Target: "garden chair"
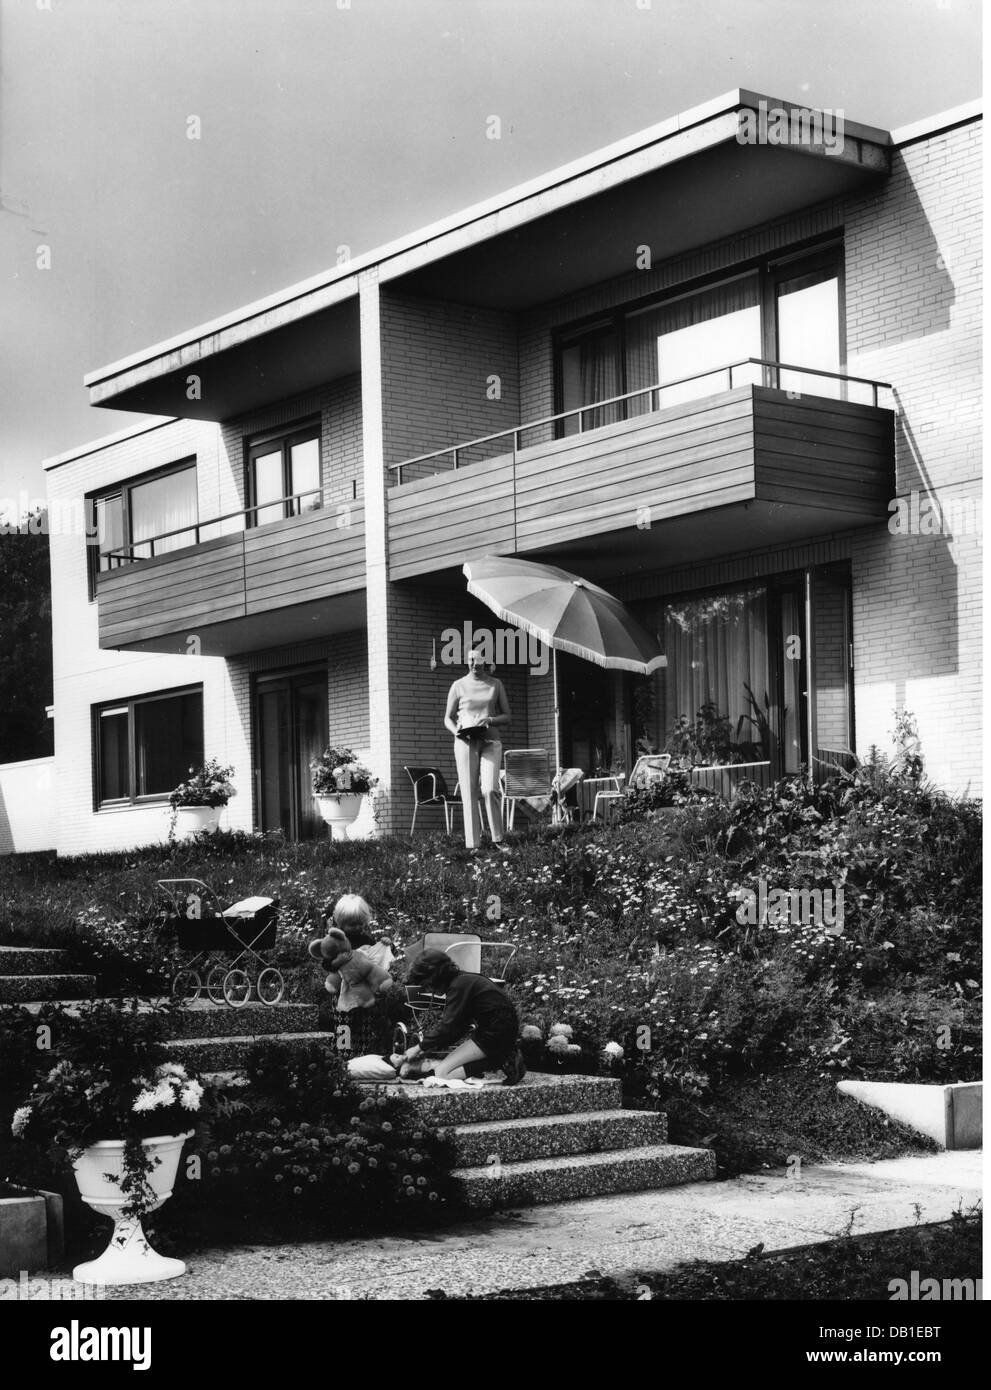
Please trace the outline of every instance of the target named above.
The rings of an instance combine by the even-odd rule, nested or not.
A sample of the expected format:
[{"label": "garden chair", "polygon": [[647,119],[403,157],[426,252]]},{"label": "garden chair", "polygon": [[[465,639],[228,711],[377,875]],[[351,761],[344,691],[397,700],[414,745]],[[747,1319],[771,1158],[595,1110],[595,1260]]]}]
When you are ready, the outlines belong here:
[{"label": "garden chair", "polygon": [[605,788],[596,793],[592,820],[598,819],[600,802],[604,807],[603,815],[605,819],[605,808],[614,808],[633,791],[642,790],[653,785],[660,785],[665,780],[671,760],[671,754],[658,754],[654,755],[644,755],[638,758],[625,788],[619,788],[620,777],[615,778],[615,788]]},{"label": "garden chair", "polygon": [[[501,780],[503,818],[508,831],[514,828],[517,803],[522,800],[531,803],[538,798],[537,809],[543,810],[550,806],[553,788],[549,752],[542,748],[507,750],[504,754]],[[545,804],[538,804],[545,799]]]},{"label": "garden chair", "polygon": [[443,773],[437,767],[404,766],[404,770],[411,782],[413,789],[414,805],[410,836],[414,833],[417,814],[421,807],[440,806],[443,810],[447,835],[452,833],[452,818],[455,811],[463,811],[457,784],[453,795],[448,789]]},{"label": "garden chair", "polygon": [[516,945],[506,942],[482,941],[479,937],[472,940],[466,939],[448,946],[445,951],[465,973],[484,974],[495,983],[505,987],[507,970],[518,949]]}]

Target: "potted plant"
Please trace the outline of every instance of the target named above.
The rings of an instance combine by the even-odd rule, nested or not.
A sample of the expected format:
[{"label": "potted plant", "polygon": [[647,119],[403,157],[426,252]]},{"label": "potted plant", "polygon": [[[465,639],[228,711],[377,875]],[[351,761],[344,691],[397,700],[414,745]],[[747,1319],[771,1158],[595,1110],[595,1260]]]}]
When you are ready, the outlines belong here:
[{"label": "potted plant", "polygon": [[39,1079],[12,1117],[12,1135],[44,1147],[55,1165],[72,1167],[82,1200],[97,1212],[111,1217],[115,1225],[106,1250],[97,1259],[75,1266],[72,1277],[84,1283],[122,1285],[153,1282],[185,1273],[183,1261],[161,1257],[149,1244],[142,1229],[142,1217],[162,1205],[172,1193],[183,1144],[192,1135],[194,1118],[200,1109],[204,1086],[181,1065],[168,1059],[163,1039],[165,1010],[102,1000],[80,1005],[76,1015],[64,1014],[58,1033],[59,1060]]},{"label": "potted plant", "polygon": [[230,779],[234,776],[234,768],[221,766],[217,760],[210,760],[199,768],[189,768],[189,778],[174,789],[168,798],[172,813],[170,837],[179,826],[184,836],[214,831],[218,825],[221,810],[236,793]]},{"label": "potted plant", "polygon": [[311,761],[313,795],[317,799],[321,816],[329,826],[332,839],[335,831],[339,829],[342,838],[347,838],[347,827],[356,820],[361,808],[362,797],[371,791],[377,782],[368,768],[361,764],[352,749],[328,747],[319,757]]}]

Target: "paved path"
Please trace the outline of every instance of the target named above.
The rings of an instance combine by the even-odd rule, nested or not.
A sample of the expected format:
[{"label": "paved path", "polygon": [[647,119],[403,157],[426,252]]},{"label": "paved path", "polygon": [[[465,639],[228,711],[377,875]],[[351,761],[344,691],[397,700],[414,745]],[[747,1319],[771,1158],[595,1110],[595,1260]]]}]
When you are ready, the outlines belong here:
[{"label": "paved path", "polygon": [[741,1256],[760,1242],[770,1251],[829,1240],[849,1230],[856,1234],[946,1220],[961,1203],[966,1210],[981,1198],[981,1153],[970,1151],[906,1157],[874,1163],[809,1167],[793,1178],[779,1171],[718,1182],[539,1206],[454,1226],[436,1233],[266,1247],[207,1250],[189,1258],[187,1276],[168,1283],[106,1291],[111,1298],[172,1300],[303,1299],[342,1298],[416,1300],[439,1288],[453,1295],[537,1287],[574,1281],[592,1269],[607,1273],[665,1269],[690,1260],[718,1261]]}]

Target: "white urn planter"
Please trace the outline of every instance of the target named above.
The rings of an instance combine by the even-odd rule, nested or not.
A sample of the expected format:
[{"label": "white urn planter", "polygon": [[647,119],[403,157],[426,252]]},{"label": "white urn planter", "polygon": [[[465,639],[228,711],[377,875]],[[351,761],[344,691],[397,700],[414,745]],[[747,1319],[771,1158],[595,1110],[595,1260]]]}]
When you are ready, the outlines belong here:
[{"label": "white urn planter", "polygon": [[357,819],[362,807],[363,793],[342,792],[330,795],[317,795],[317,800],[321,816],[329,826],[332,839],[336,837],[334,832],[339,832],[341,838],[348,839],[348,828]]},{"label": "white urn planter", "polygon": [[185,806],[176,808],[176,831],[184,838],[189,838],[197,834],[205,832],[211,833],[217,829],[223,807],[219,806]]},{"label": "white urn planter", "polygon": [[[96,1259],[74,1266],[73,1279],[90,1284],[121,1285],[150,1283],[177,1277],[186,1272],[186,1264],[181,1260],[160,1256],[148,1243],[139,1218],[122,1214],[130,1196],[121,1192],[120,1181],[124,1173],[124,1141],[107,1139],[87,1147],[72,1165],[82,1200],[95,1211],[113,1218],[114,1226],[107,1249]],[[141,1146],[154,1165],[146,1180],[156,1198],[146,1210],[156,1210],[172,1195],[183,1144],[195,1132],[191,1130],[180,1135],[147,1138]]]}]

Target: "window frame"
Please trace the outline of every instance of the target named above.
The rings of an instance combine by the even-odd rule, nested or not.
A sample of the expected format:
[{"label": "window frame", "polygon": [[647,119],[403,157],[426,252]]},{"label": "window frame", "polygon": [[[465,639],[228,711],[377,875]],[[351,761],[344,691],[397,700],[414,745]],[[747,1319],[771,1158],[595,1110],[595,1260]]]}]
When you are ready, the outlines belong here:
[{"label": "window frame", "polygon": [[[175,462],[156,467],[144,473],[130,477],[118,483],[105,486],[87,494],[85,498],[87,521],[92,514],[95,521],[97,503],[118,496],[122,499],[123,540],[121,549],[129,549],[132,543],[130,492],[136,487],[191,468],[196,474],[197,520],[195,525],[199,526],[199,515],[198,462],[197,455],[193,454]],[[97,598],[98,576],[102,573],[110,573],[111,569],[101,570],[99,566],[100,552],[98,535],[95,535],[96,544],[87,544],[87,565],[89,601],[93,602]]]},{"label": "window frame", "polygon": [[[553,415],[563,411],[562,351],[586,334],[602,333],[612,328],[618,356],[617,375],[620,396],[627,392],[626,320],[629,315],[694,295],[756,271],[759,277],[758,296],[761,313],[762,355],[769,361],[777,361],[777,287],[780,282],[795,277],[804,270],[835,266],[838,289],[839,316],[838,323],[840,371],[845,370],[847,359],[845,293],[845,242],[842,233],[831,232],[770,255],[765,253],[650,294],[626,301],[607,311],[600,310],[554,327],[552,334],[554,401]],[[620,420],[629,419],[628,402],[622,402],[618,409]],[[765,368],[763,384],[773,386],[774,369]],[[555,423],[555,438],[563,438],[563,420]]]},{"label": "window frame", "polygon": [[[279,446],[282,456],[282,499],[320,493],[319,509],[323,507],[324,473],[322,416],[317,414],[289,426],[285,426],[244,437],[244,460],[245,494],[247,500],[246,529],[275,524],[280,520],[288,520],[304,514],[294,508],[293,500],[281,502],[283,517],[259,524],[255,508],[279,505],[279,502],[258,504],[253,463],[256,457],[263,453],[275,452],[275,447]],[[291,453],[293,446],[316,439],[318,447],[319,481],[318,489],[309,494],[293,494],[290,487]]]},{"label": "window frame", "polygon": [[[202,702],[204,688],[202,682],[190,685],[143,693],[139,695],[101,701],[91,707],[91,762],[94,812],[113,811],[136,807],[166,804],[171,791],[141,795],[136,794],[137,777],[136,746],[136,724],[135,711],[138,706],[168,699],[178,699],[198,694]],[[101,716],[107,711],[121,709],[127,708],[127,744],[129,796],[109,799],[103,797],[102,774]]]}]

